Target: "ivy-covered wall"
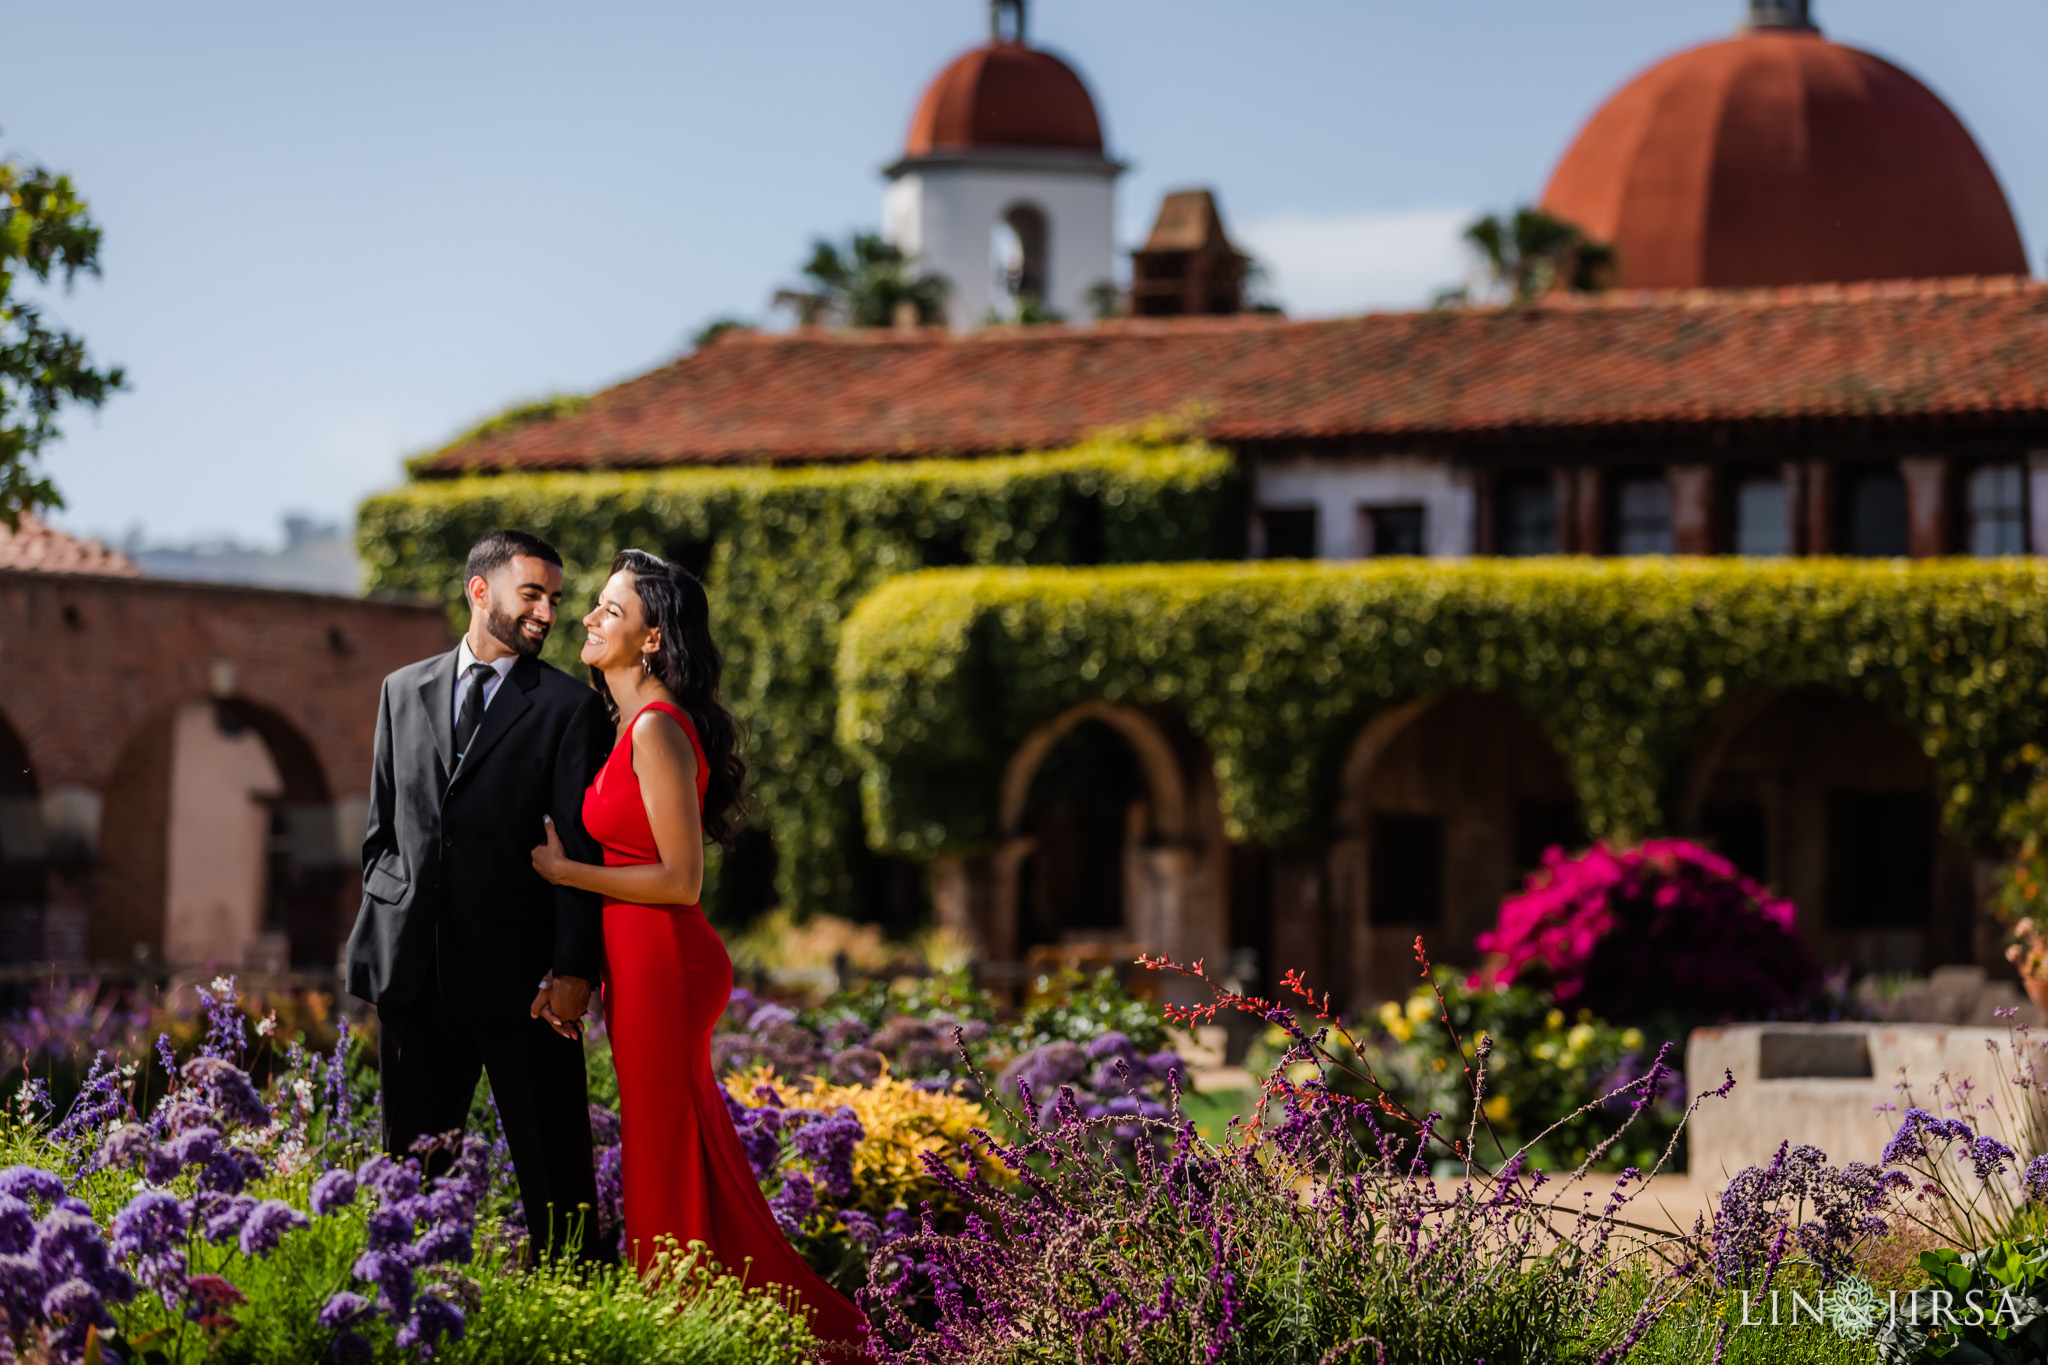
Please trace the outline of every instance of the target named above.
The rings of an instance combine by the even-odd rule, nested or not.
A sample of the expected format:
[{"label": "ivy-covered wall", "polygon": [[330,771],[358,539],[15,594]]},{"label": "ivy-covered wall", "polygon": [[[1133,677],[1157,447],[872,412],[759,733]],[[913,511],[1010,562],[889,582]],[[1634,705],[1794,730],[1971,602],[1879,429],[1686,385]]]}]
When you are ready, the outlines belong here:
[{"label": "ivy-covered wall", "polygon": [[522,527],[551,541],[566,559],[565,619],[549,642],[547,657],[573,670],[582,632],[574,624],[593,599],[614,552],[625,545],[649,549],[702,570],[713,602],[714,627],[728,658],[726,699],[747,725],[760,814],[774,835],[783,899],[800,910],[852,911],[854,865],[863,847],[855,767],[833,737],[837,700],[833,666],[842,621],[863,596],[892,576],[934,565],[1030,565],[1214,559],[1240,553],[1244,516],[1234,462],[1226,453],[1158,431],[1106,437],[1071,451],[982,460],[884,463],[780,471],[755,467],[641,472],[511,475],[414,482],[367,500],[359,513],[358,540],[374,589],[445,600],[459,628],[465,625],[460,569],[470,544],[496,526]]},{"label": "ivy-covered wall", "polygon": [[2048,567],[2034,561],[1640,560],[1151,565],[1132,568],[932,571],[893,580],[866,599],[848,622],[840,644],[840,742],[859,758],[869,834],[890,850],[923,858],[987,845],[1003,766],[1029,732],[1084,699],[1174,708],[1211,750],[1231,836],[1286,847],[1327,836],[1340,766],[1363,725],[1378,711],[1442,689],[1504,692],[1524,704],[1561,748],[1595,834],[1652,833],[1662,827],[1689,753],[1718,708],[1749,690],[1819,684],[1881,704],[1915,729],[1941,775],[1950,830],[1983,845],[2033,772],[2019,753],[2048,723]]}]

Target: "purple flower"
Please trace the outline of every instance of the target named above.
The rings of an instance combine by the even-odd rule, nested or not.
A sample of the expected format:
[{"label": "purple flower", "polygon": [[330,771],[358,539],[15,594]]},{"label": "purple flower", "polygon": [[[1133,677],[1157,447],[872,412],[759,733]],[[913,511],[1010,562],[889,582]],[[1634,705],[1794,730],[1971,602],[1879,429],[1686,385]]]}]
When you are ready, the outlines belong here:
[{"label": "purple flower", "polygon": [[2027,1198],[2037,1200],[2048,1199],[2048,1155],[2035,1157],[2027,1163],[2023,1176],[2023,1184]]},{"label": "purple flower", "polygon": [[[757,1180],[764,1180],[776,1168],[780,1157],[780,1146],[770,1123],[751,1119],[735,1126],[749,1164]],[[754,1114],[774,1114],[774,1110],[757,1110]]]},{"label": "purple flower", "polygon": [[373,1211],[368,1218],[367,1245],[371,1251],[383,1251],[412,1243],[415,1231],[415,1220],[410,1211],[394,1205],[388,1204]]},{"label": "purple flower", "polygon": [[201,1055],[186,1063],[180,1074],[185,1082],[198,1088],[212,1106],[228,1121],[251,1127],[266,1127],[271,1119],[271,1113],[248,1074],[220,1055]]},{"label": "purple flower", "polygon": [[358,1185],[373,1190],[386,1202],[395,1202],[413,1197],[419,1193],[421,1182],[420,1164],[416,1158],[407,1158],[402,1161],[380,1154],[363,1163],[357,1170]]},{"label": "purple flower", "polygon": [[322,1307],[318,1319],[320,1325],[323,1329],[334,1331],[354,1324],[369,1316],[374,1311],[370,1301],[360,1295],[350,1291],[340,1291],[331,1296]]},{"label": "purple flower", "polygon": [[58,1177],[41,1169],[24,1165],[16,1165],[0,1170],[0,1193],[25,1201],[40,1200],[47,1203],[56,1201],[65,1194],[65,1183]]},{"label": "purple flower", "polygon": [[42,1263],[50,1279],[79,1278],[90,1284],[97,1293],[123,1303],[135,1295],[134,1280],[111,1262],[108,1246],[97,1223],[90,1214],[59,1208],[49,1212],[37,1226],[34,1254]]},{"label": "purple flower", "polygon": [[106,1169],[134,1169],[151,1148],[149,1129],[140,1124],[130,1123],[116,1126],[105,1137],[94,1160],[96,1166]]},{"label": "purple flower", "polygon": [[414,1243],[414,1262],[421,1265],[443,1262],[469,1262],[473,1256],[472,1236],[469,1227],[453,1222],[432,1224]]},{"label": "purple flower", "polygon": [[367,1252],[358,1258],[353,1268],[355,1279],[376,1283],[380,1291],[380,1304],[394,1320],[411,1316],[415,1285],[411,1267],[400,1256]]},{"label": "purple flower", "polygon": [[619,1145],[622,1125],[619,1116],[609,1108],[593,1103],[588,1106],[589,1117],[593,1146],[600,1149]]},{"label": "purple flower", "polygon": [[1978,1180],[1987,1182],[2005,1170],[2008,1164],[2016,1159],[2016,1152],[1987,1134],[1979,1137],[1959,1155],[1959,1159],[1966,1158],[1972,1163]]},{"label": "purple flower", "polygon": [[173,1194],[160,1190],[146,1190],[136,1195],[115,1217],[112,1224],[113,1241],[112,1250],[117,1256],[147,1256],[159,1254],[184,1240],[189,1226],[186,1210]]},{"label": "purple flower", "polygon": [[1085,1055],[1089,1061],[1100,1062],[1108,1059],[1120,1057],[1128,1062],[1136,1060],[1138,1052],[1127,1034],[1117,1030],[1108,1030],[1098,1035],[1087,1044]]},{"label": "purple flower", "polygon": [[1909,1107],[1895,1136],[1887,1143],[1881,1155],[1882,1164],[1889,1166],[1928,1158],[1927,1139],[1971,1143],[1976,1136],[1967,1124],[1959,1120],[1942,1120],[1917,1107]]},{"label": "purple flower", "polygon": [[357,1182],[354,1173],[338,1167],[322,1173],[313,1183],[309,1198],[309,1209],[317,1216],[325,1216],[354,1203],[357,1192]]},{"label": "purple flower", "polygon": [[253,1256],[267,1253],[275,1248],[286,1231],[308,1227],[310,1221],[305,1213],[280,1200],[266,1199],[257,1204],[250,1212],[240,1231],[238,1244],[243,1254]]},{"label": "purple flower", "polygon": [[153,1184],[166,1184],[191,1165],[209,1162],[219,1154],[221,1134],[213,1127],[199,1127],[187,1130],[149,1151],[144,1159],[143,1174]]},{"label": "purple flower", "polygon": [[244,1224],[255,1208],[257,1201],[251,1196],[239,1193],[230,1195],[216,1193],[202,1196],[203,1203],[195,1210],[199,1216],[202,1235],[210,1242],[221,1243],[239,1239]]},{"label": "purple flower", "polygon": [[797,1152],[810,1162],[829,1193],[840,1198],[850,1196],[854,1191],[853,1158],[855,1149],[865,1136],[864,1129],[850,1108],[842,1107],[837,1114],[824,1120],[807,1124],[797,1131],[793,1141]]},{"label": "purple flower", "polygon": [[757,1035],[765,1035],[782,1025],[795,1023],[798,1017],[796,1012],[783,1005],[771,1002],[760,1007],[748,1018],[747,1030]]},{"label": "purple flower", "polygon": [[810,1179],[800,1171],[785,1172],[781,1191],[768,1201],[772,1212],[787,1235],[796,1236],[808,1221],[816,1214],[818,1206],[815,1191]]},{"label": "purple flower", "polygon": [[352,1329],[340,1333],[336,1338],[331,1349],[336,1360],[343,1362],[366,1362],[374,1358],[374,1345],[368,1338]]},{"label": "purple flower", "polygon": [[24,1201],[11,1195],[0,1195],[0,1253],[18,1254],[29,1251],[34,1237],[34,1226],[32,1210]]},{"label": "purple flower", "polygon": [[466,1326],[465,1316],[459,1307],[432,1294],[420,1295],[413,1317],[396,1333],[396,1344],[401,1351],[412,1350],[423,1358],[431,1358],[438,1343],[443,1339],[452,1344],[461,1340]]}]

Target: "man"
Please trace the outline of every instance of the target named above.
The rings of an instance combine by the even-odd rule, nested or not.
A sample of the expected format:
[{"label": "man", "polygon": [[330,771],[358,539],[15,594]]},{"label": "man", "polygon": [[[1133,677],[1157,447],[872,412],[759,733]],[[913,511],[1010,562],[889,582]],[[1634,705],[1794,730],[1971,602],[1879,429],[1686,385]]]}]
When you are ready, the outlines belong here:
[{"label": "man", "polygon": [[582,1209],[597,1203],[580,1023],[601,967],[602,929],[599,897],[546,883],[533,870],[528,850],[545,841],[544,816],[579,861],[603,861],[580,820],[584,792],[613,742],[601,700],[591,688],[538,659],[561,599],[561,558],[547,543],[520,531],[499,530],[475,544],[465,566],[470,626],[455,651],[398,670],[383,681],[364,859],[364,897],[348,946],[348,989],[377,1007],[386,1148],[402,1157],[419,1137],[462,1128],[480,1072],[487,1074],[510,1151],[535,1252],[563,1252]]}]

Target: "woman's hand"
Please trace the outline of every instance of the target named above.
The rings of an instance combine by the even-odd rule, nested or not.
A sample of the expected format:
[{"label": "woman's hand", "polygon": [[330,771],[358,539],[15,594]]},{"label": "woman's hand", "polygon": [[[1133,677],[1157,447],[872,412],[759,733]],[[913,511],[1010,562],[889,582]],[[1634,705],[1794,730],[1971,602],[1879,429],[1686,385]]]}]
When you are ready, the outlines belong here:
[{"label": "woman's hand", "polygon": [[531,850],[531,859],[534,870],[544,879],[551,883],[559,885],[564,883],[569,871],[575,864],[568,858],[550,817],[544,817],[545,842]]}]

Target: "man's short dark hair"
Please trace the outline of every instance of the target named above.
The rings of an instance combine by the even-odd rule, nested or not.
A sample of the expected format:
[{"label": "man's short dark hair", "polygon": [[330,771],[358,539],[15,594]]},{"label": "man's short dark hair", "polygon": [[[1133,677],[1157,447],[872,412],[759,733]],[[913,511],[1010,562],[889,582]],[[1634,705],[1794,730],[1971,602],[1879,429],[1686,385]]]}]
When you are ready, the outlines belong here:
[{"label": "man's short dark hair", "polygon": [[474,545],[467,555],[464,584],[478,577],[488,579],[499,569],[516,557],[533,557],[561,568],[563,562],[554,548],[536,536],[514,529],[499,529],[488,533]]}]

